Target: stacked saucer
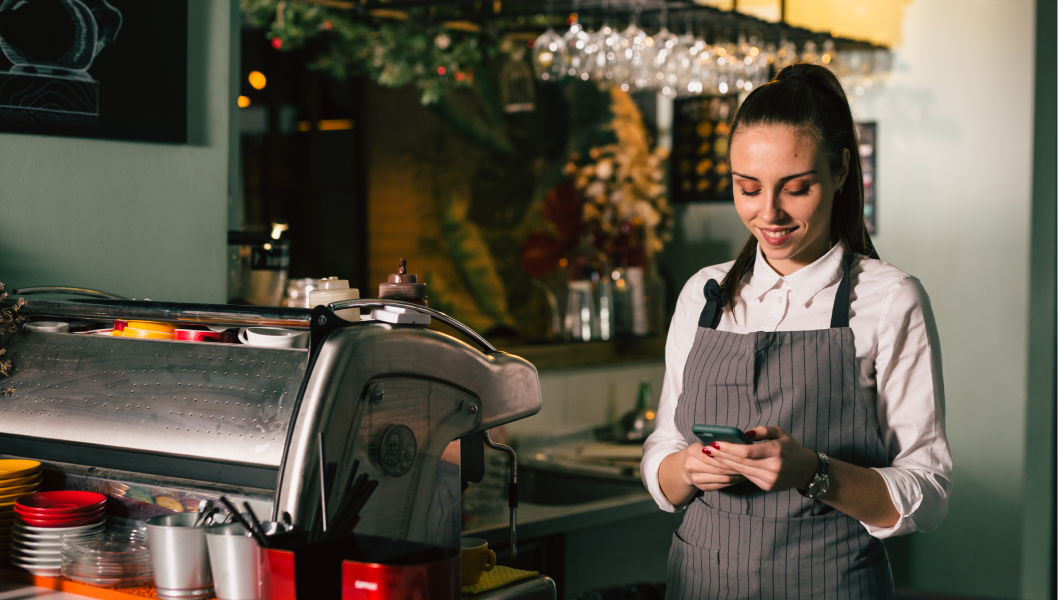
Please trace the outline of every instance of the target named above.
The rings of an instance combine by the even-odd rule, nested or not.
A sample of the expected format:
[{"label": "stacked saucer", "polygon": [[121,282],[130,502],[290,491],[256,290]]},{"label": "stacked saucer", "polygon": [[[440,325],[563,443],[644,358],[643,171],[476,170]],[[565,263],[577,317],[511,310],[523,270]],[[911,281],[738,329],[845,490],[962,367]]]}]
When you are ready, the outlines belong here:
[{"label": "stacked saucer", "polygon": [[15,516],[14,508],[15,500],[21,496],[39,491],[42,483],[42,475],[40,469],[40,463],[36,461],[9,459],[0,461],[0,559],[6,558],[8,554],[12,528]]},{"label": "stacked saucer", "polygon": [[62,564],[62,546],[65,539],[75,540],[98,535],[104,526],[106,497],[102,494],[78,491],[53,491],[20,496],[14,506],[16,518],[12,527],[11,544],[11,562],[39,576],[59,576]]},{"label": "stacked saucer", "polygon": [[154,580],[149,548],[146,539],[146,532],[139,530],[114,530],[80,539],[63,538],[61,574],[69,579],[93,585],[125,587],[146,584]]}]

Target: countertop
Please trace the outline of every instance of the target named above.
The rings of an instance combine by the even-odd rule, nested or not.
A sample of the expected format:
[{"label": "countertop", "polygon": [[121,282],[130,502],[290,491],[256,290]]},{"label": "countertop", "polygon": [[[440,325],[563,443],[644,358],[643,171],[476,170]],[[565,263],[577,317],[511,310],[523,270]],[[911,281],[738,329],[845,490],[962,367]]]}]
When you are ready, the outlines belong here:
[{"label": "countertop", "polygon": [[[634,493],[587,503],[572,505],[540,505],[520,502],[517,517],[517,538],[522,539],[534,539],[572,530],[592,527],[635,518],[660,511],[656,503],[645,489],[640,493]],[[474,516],[463,525],[462,535],[487,539],[494,546],[509,544],[509,510],[505,507],[501,510],[487,514]]]}]

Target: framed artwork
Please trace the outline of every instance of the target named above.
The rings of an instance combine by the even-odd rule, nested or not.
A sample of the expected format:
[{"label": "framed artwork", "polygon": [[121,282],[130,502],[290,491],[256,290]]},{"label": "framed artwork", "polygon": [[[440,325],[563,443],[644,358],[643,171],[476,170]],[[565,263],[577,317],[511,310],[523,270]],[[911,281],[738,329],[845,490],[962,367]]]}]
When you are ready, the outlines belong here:
[{"label": "framed artwork", "polygon": [[733,201],[728,161],[730,134],[729,123],[737,108],[738,98],[735,94],[722,96],[702,96],[676,100],[674,105],[673,122],[673,147],[671,157],[671,198],[673,203],[720,201]]},{"label": "framed artwork", "polygon": [[187,0],[0,0],[0,132],[22,133],[174,143],[186,143],[187,95]]},{"label": "framed artwork", "polygon": [[863,173],[864,187],[864,216],[868,232],[872,235],[877,233],[877,195],[875,174],[876,170],[876,152],[877,124],[873,122],[856,123],[857,137],[859,144],[859,151]]}]

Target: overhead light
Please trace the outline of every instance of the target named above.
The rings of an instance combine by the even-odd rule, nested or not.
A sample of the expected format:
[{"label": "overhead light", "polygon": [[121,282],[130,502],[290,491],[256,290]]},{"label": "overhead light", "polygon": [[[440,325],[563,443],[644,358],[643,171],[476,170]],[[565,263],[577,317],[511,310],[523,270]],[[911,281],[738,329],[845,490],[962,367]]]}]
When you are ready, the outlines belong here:
[{"label": "overhead light", "polygon": [[251,102],[250,98],[246,96],[240,95],[237,101],[239,108],[245,108],[250,106]]},{"label": "overhead light", "polygon": [[254,71],[249,74],[248,79],[249,83],[254,89],[259,90],[263,89],[266,85],[267,81],[265,75],[258,71]]}]

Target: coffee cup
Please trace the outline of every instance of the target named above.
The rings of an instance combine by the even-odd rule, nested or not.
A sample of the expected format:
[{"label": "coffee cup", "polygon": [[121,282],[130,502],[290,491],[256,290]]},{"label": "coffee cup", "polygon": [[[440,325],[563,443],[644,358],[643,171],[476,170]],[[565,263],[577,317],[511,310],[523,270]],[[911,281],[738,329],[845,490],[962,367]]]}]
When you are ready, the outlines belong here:
[{"label": "coffee cup", "polygon": [[478,583],[482,577],[483,573],[491,571],[496,566],[496,553],[488,548],[488,542],[482,539],[468,538],[461,538],[461,584],[464,586]]},{"label": "coffee cup", "polygon": [[276,348],[304,348],[308,346],[309,330],[298,330],[270,327],[253,327],[240,330],[238,339],[245,344],[253,346]]}]

